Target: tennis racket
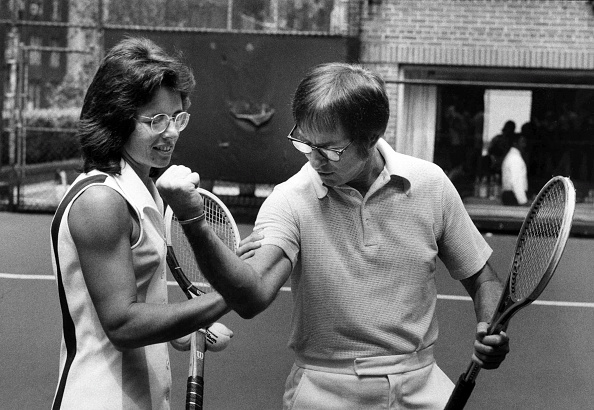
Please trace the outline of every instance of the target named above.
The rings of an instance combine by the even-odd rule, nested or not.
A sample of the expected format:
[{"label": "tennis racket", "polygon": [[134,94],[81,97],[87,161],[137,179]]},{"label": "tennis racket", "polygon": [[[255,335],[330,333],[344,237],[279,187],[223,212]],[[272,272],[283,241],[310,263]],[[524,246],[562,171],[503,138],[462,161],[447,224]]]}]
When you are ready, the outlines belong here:
[{"label": "tennis racket", "polygon": [[[575,190],[569,178],[557,176],[547,182],[534,200],[519,232],[508,278],[496,310],[490,322],[488,336],[505,330],[513,315],[537,299],[550,280],[562,255],[570,231],[575,205]],[[472,361],[467,370],[461,375],[444,410],[456,410],[463,409],[475,385],[475,380],[480,370],[480,366]]]},{"label": "tennis racket", "polygon": [[[167,262],[172,275],[189,299],[208,293],[213,290],[208,282],[201,272],[196,261],[194,253],[181,225],[173,213],[170,207],[166,207],[165,218],[167,245]],[[240,237],[237,226],[229,210],[218,197],[206,190],[197,188],[202,196],[204,204],[205,219],[220,239],[231,249],[235,251],[239,245]],[[201,329],[191,335],[190,348],[191,353],[187,383],[186,409],[203,409],[204,373],[204,357],[206,341],[205,331]]]}]

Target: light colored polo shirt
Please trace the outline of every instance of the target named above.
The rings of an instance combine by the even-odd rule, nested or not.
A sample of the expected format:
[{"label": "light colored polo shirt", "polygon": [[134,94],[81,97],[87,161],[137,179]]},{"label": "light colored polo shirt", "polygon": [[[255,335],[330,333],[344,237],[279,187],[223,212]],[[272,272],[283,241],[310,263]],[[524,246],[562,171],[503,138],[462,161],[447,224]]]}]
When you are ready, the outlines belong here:
[{"label": "light colored polo shirt", "polygon": [[492,251],[469,217],[455,188],[441,169],[432,163],[394,152],[387,142],[380,138],[377,147],[387,164],[364,198],[357,190],[346,186],[326,187],[309,163],[287,181],[277,186],[261,207],[256,223],[264,236],[263,245],[273,245],[281,248],[293,264],[291,283],[294,305],[289,345],[295,352],[298,360],[304,363],[347,363],[358,357],[404,354],[421,350],[434,344],[439,334],[435,312],[437,291],[435,282],[436,258],[441,258],[454,279],[464,279],[476,273],[485,265]]}]

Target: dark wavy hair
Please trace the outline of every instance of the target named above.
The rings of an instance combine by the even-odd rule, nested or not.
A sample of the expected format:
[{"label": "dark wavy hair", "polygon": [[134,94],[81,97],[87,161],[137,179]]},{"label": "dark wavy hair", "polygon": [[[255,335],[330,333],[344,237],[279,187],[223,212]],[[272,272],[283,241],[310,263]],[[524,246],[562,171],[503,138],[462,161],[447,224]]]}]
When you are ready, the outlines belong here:
[{"label": "dark wavy hair", "polygon": [[327,63],[316,66],[302,79],[295,92],[292,105],[293,116],[296,123],[301,129],[319,132],[335,132],[340,127],[363,155],[379,138],[385,132],[390,114],[389,109],[389,102],[384,82],[380,76],[358,65],[343,63]]},{"label": "dark wavy hair", "polygon": [[138,108],[150,102],[159,87],[164,86],[179,92],[181,96],[183,109],[187,110],[190,105],[190,95],[195,85],[195,80],[191,69],[181,61],[181,53],[171,57],[160,46],[145,38],[126,38],[110,49],[103,59],[86,93],[79,121],[78,136],[82,152],[84,173],[94,169],[113,174],[119,174],[122,148],[135,128],[135,117]]}]

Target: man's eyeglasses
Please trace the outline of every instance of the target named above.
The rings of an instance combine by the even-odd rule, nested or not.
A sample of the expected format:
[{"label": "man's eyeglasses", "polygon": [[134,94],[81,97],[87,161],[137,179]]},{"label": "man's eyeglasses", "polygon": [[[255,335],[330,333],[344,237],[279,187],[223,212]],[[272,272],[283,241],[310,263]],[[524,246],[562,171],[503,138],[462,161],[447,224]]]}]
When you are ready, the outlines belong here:
[{"label": "man's eyeglasses", "polygon": [[341,156],[348,147],[353,143],[352,139],[343,149],[338,149],[326,148],[318,147],[312,144],[293,137],[297,124],[292,129],[290,133],[287,137],[292,143],[295,148],[299,151],[305,154],[310,154],[315,149],[319,151],[322,156],[331,161],[339,161]]},{"label": "man's eyeglasses", "polygon": [[173,121],[175,127],[178,132],[180,132],[185,129],[189,121],[190,114],[186,112],[181,112],[176,115],[172,117],[164,113],[156,115],[152,117],[144,116],[138,116],[148,121],[141,121],[147,123],[150,121],[150,126],[152,131],[159,134],[165,131],[168,127],[170,122]]}]

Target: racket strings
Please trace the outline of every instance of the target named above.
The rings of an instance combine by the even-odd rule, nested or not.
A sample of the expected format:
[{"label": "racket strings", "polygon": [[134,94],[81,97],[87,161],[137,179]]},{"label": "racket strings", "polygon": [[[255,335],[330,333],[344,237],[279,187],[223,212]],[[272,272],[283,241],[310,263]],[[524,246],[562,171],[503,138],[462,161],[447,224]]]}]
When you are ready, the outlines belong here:
[{"label": "racket strings", "polygon": [[548,272],[548,268],[561,233],[565,209],[566,193],[564,184],[559,182],[552,185],[537,201],[531,210],[531,215],[520,239],[512,265],[511,296],[514,301],[525,299],[536,289],[544,276]]},{"label": "racket strings", "polygon": [[232,224],[225,212],[215,201],[203,195],[204,209],[207,221],[215,233],[225,245],[231,249],[236,249],[238,245],[236,239]]},{"label": "racket strings", "polygon": [[209,292],[212,290],[210,286],[201,271],[196,261],[194,253],[190,244],[184,232],[182,227],[174,216],[171,225],[171,243],[180,266],[188,279],[199,289],[205,293]]},{"label": "racket strings", "polygon": [[[171,225],[171,242],[180,266],[188,279],[199,289],[205,293],[213,291],[211,286],[201,271],[196,261],[194,253],[182,227],[174,216]],[[212,199],[203,195],[205,218],[209,225],[225,245],[231,249],[236,249],[238,245],[232,223],[222,208]]]}]

